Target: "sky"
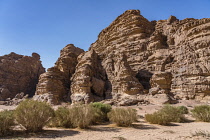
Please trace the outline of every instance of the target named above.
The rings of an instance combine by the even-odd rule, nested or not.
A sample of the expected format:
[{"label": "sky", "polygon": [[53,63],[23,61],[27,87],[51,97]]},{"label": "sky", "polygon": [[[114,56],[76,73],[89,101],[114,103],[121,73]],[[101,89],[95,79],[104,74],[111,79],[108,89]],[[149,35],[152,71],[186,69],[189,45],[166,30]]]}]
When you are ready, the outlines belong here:
[{"label": "sky", "polygon": [[199,19],[204,18],[210,18],[210,0],[0,0],[0,56],[14,52],[19,54],[31,56],[33,52],[40,54],[42,63],[45,68],[48,68],[53,66],[60,54],[60,50],[68,44],[73,44],[77,47],[79,47],[87,51],[91,44],[97,40],[97,37],[101,30],[105,28],[123,12],[130,9],[139,9],[142,15],[149,20],[160,20],[167,19],[171,15],[175,15],[178,19],[191,18]]}]

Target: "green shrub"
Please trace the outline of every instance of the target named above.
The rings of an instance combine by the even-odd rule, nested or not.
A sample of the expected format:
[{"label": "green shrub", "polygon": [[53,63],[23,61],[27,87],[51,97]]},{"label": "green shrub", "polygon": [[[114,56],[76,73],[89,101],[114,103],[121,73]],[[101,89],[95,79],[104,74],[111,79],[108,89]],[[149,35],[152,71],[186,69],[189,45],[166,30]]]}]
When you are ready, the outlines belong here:
[{"label": "green shrub", "polygon": [[95,113],[94,118],[94,122],[92,123],[103,122],[108,121],[107,113],[108,113],[110,112],[112,108],[111,105],[105,104],[99,102],[95,102],[91,104],[90,104],[94,109]]},{"label": "green shrub", "polygon": [[187,107],[183,106],[179,106],[177,107],[179,111],[183,114],[188,114],[189,112]]},{"label": "green shrub", "polygon": [[26,101],[21,102],[18,106],[15,111],[15,117],[18,123],[22,125],[26,130],[28,132],[36,132],[41,131],[43,127],[47,124],[54,115],[54,111],[48,104],[44,102],[40,102],[32,100],[24,100]]},{"label": "green shrub", "polygon": [[0,136],[4,136],[10,133],[11,132],[11,128],[14,124],[14,118],[13,111],[10,111],[6,110],[1,112],[0,113]]},{"label": "green shrub", "polygon": [[94,108],[89,105],[77,105],[75,106],[74,106],[69,110],[71,115],[71,119],[74,127],[78,127],[82,129],[87,128],[90,126],[94,118],[94,114],[95,114]]},{"label": "green shrub", "polygon": [[70,109],[65,107],[59,107],[55,112],[55,117],[49,122],[48,126],[53,127],[60,127],[69,128],[73,128],[72,117],[70,111]]},{"label": "green shrub", "polygon": [[128,127],[126,126],[131,126],[133,122],[137,121],[137,114],[136,110],[129,108],[114,108],[116,109],[112,109],[108,114],[108,116],[109,120],[117,124],[117,126],[123,126]]},{"label": "green shrub", "polygon": [[198,120],[199,121],[210,122],[210,106],[208,105],[202,105],[194,107],[194,109],[192,111],[193,117],[195,117],[197,121]]},{"label": "green shrub", "polygon": [[167,114],[166,114],[162,112],[157,112],[159,111],[155,112],[152,114],[146,114],[145,117],[146,121],[151,123],[154,124],[164,125],[168,125],[171,121]]},{"label": "green shrub", "polygon": [[165,106],[161,109],[159,111],[155,112],[152,114],[146,114],[145,117],[146,121],[147,121],[153,124],[166,125],[170,124],[172,122],[182,122],[186,121],[185,117],[184,117],[182,112],[177,107],[169,106],[171,105],[167,105]]}]

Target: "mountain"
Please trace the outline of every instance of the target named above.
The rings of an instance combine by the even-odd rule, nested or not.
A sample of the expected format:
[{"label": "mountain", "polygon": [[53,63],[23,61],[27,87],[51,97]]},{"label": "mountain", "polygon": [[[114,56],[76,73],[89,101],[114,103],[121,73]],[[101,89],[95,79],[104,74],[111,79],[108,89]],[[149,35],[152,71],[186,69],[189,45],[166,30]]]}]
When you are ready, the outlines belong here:
[{"label": "mountain", "polygon": [[48,72],[44,73],[40,77],[35,96],[37,100],[44,100],[56,104],[64,100],[71,99],[72,103],[82,102],[87,103],[95,101],[109,100],[115,104],[124,105],[129,105],[143,102],[160,103],[166,103],[174,100],[187,99],[193,99],[203,101],[209,101],[210,96],[210,18],[198,19],[188,18],[181,21],[174,16],[170,16],[167,20],[149,21],[141,15],[139,10],[127,10],[115,20],[106,28],[99,33],[97,41],[90,46],[89,50],[85,52],[71,44],[66,47],[61,51],[61,55],[53,68],[48,69]]}]

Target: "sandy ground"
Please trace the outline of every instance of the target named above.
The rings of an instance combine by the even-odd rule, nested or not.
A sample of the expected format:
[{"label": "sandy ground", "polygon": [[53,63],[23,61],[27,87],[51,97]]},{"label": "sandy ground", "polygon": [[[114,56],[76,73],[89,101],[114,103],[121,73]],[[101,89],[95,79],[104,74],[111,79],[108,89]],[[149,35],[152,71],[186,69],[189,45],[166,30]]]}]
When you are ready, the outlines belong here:
[{"label": "sandy ground", "polygon": [[[139,119],[139,122],[135,123],[132,127],[125,128],[121,127],[117,127],[113,124],[99,125],[91,126],[91,128],[86,130],[76,129],[49,128],[45,128],[45,131],[37,134],[31,134],[23,137],[23,136],[10,137],[4,138],[0,138],[1,139],[32,140],[70,140],[205,140],[210,139],[210,135],[209,137],[197,137],[192,135],[196,132],[202,131],[210,134],[210,123],[198,122],[178,123],[174,123],[169,126],[162,126],[158,125],[150,124],[144,121],[144,119]],[[149,105],[145,106],[133,106],[131,107],[137,109],[139,116],[143,116],[147,113],[151,113],[161,108],[161,106],[155,105]],[[199,104],[192,101],[184,101],[175,105],[186,105],[190,110],[194,106]],[[14,109],[14,106],[0,106],[0,110],[7,109]],[[186,116],[192,119],[190,115]]]}]

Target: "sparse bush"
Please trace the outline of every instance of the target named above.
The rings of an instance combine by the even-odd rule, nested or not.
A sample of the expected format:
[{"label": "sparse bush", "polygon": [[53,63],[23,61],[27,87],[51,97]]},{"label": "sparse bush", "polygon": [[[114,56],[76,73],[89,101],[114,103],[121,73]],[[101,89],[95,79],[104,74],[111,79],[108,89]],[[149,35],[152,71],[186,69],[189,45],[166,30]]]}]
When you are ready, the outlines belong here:
[{"label": "sparse bush", "polygon": [[145,117],[146,121],[151,123],[154,124],[164,125],[168,125],[171,121],[167,114],[163,113],[164,112],[157,111],[157,112],[152,113],[154,114],[146,114]]},{"label": "sparse bush", "polygon": [[209,139],[210,137],[210,132],[208,131],[203,130],[199,130],[197,131],[196,131],[193,133],[190,134],[194,137],[196,137],[194,136],[199,137],[200,136],[204,138]]},{"label": "sparse bush", "polygon": [[14,124],[14,120],[13,111],[10,111],[6,110],[1,112],[0,113],[0,136],[4,136],[10,133],[11,132],[11,128]]},{"label": "sparse bush", "polygon": [[93,122],[94,121],[93,123],[102,122],[108,121],[108,119],[107,115],[111,110],[112,109],[111,105],[105,104],[99,102],[95,102],[91,104],[90,105],[94,108],[95,114],[94,113],[94,118]]},{"label": "sparse bush", "polygon": [[94,114],[95,114],[93,107],[89,105],[76,105],[78,106],[74,106],[69,110],[71,115],[71,119],[74,127],[78,127],[82,129],[87,128],[89,127],[92,122],[94,118]]},{"label": "sparse bush", "polygon": [[111,112],[108,113],[108,116],[109,120],[117,124],[117,126],[131,126],[133,122],[137,121],[137,114],[136,110],[129,108],[114,108],[116,109],[112,109]]},{"label": "sparse bush", "polygon": [[22,102],[18,105],[18,106],[15,111],[15,117],[18,123],[22,125],[26,130],[28,132],[37,132],[42,130],[42,129],[49,121],[54,115],[54,111],[47,103],[43,102],[36,101],[32,100],[26,100]]},{"label": "sparse bush", "polygon": [[161,109],[159,111],[155,112],[152,114],[146,114],[145,117],[146,121],[147,121],[153,124],[166,125],[170,124],[172,122],[182,122],[186,121],[185,116],[184,118],[183,114],[177,107],[169,106],[171,105],[167,105],[165,106]]},{"label": "sparse bush", "polygon": [[65,107],[59,107],[55,112],[55,117],[49,122],[48,126],[55,127],[62,127],[69,128],[73,128],[72,117],[71,112],[70,114],[70,109]]},{"label": "sparse bush", "polygon": [[198,120],[199,121],[210,122],[210,106],[208,105],[202,105],[194,107],[194,109],[192,111],[193,117],[195,117],[197,121]]},{"label": "sparse bush", "polygon": [[179,106],[177,107],[179,111],[183,114],[188,114],[189,112],[187,107],[183,106]]}]

